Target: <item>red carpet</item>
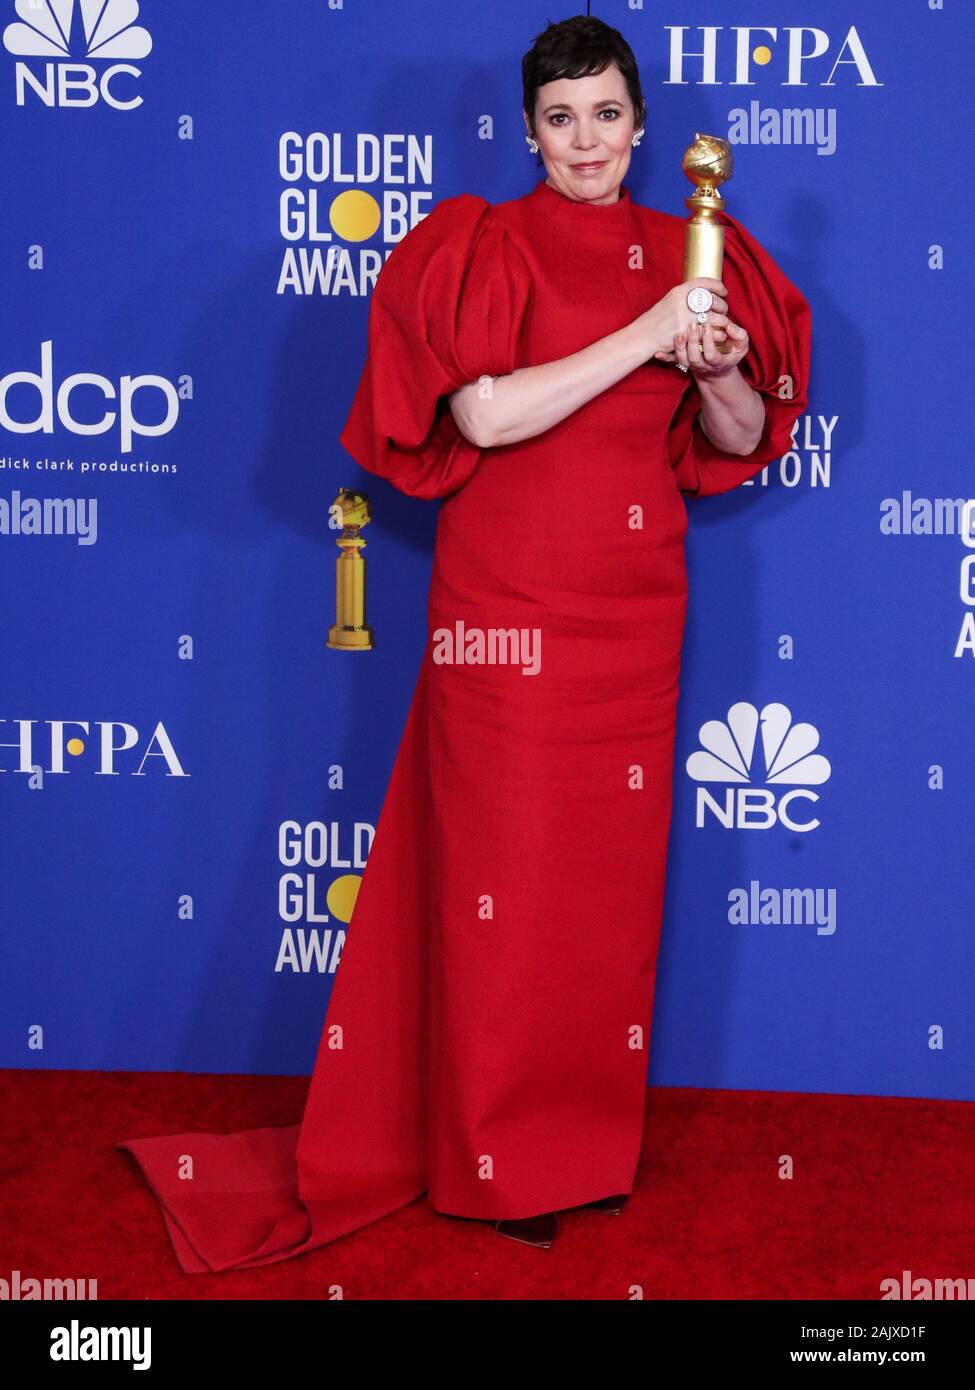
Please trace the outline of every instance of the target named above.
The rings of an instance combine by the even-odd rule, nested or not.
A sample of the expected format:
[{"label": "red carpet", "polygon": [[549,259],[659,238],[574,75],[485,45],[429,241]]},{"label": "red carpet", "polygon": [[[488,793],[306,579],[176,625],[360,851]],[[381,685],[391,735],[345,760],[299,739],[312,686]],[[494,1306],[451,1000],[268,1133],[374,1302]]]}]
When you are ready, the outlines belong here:
[{"label": "red carpet", "polygon": [[[330,1245],[268,1268],[214,1275],[184,1275],[176,1262],[156,1204],[130,1157],[112,1147],[121,1137],[191,1130],[220,1131],[298,1122],[306,1078],[17,1070],[0,1074],[0,1095],[5,1133],[0,1194],[1,1277],[98,1278],[98,1299],[324,1299],[336,1284],[352,1299],[627,1299],[634,1284],[650,1299],[879,1299],[881,1279],[889,1277],[966,1278],[975,1274],[975,1105],[966,1102],[651,1088],[638,1184],[623,1216],[570,1212],[551,1251],[506,1241],[481,1223],[437,1216],[423,1200]],[[778,1175],[782,1155],[792,1156],[794,1177],[784,1181]]]}]

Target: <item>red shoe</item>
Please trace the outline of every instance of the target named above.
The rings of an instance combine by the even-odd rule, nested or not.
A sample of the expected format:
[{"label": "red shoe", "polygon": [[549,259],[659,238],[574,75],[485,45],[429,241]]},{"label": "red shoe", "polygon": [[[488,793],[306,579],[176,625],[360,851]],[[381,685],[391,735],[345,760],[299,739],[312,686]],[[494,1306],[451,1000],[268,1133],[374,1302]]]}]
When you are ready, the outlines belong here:
[{"label": "red shoe", "polygon": [[501,1219],[494,1223],[497,1232],[514,1240],[541,1248],[550,1248],[558,1232],[558,1219],[555,1211],[521,1219]]},{"label": "red shoe", "polygon": [[588,1208],[593,1209],[605,1214],[617,1215],[621,1213],[626,1203],[628,1194],[610,1196],[584,1204]]}]

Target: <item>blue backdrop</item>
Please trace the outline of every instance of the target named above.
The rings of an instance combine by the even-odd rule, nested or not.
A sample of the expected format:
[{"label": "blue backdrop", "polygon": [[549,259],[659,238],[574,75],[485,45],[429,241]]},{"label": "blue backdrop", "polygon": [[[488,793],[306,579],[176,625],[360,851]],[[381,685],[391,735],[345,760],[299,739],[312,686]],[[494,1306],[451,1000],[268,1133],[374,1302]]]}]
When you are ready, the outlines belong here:
[{"label": "blue backdrop", "polygon": [[[463,8],[444,0],[61,2],[5,1],[0,80],[7,191],[0,231],[3,297],[0,523],[4,628],[0,773],[4,960],[0,1064],[23,1067],[307,1073],[313,1061],[347,914],[349,876],[361,872],[419,669],[437,504],[411,500],[357,468],[336,442],[364,359],[369,276],[412,220],[464,190],[499,201],[526,193],[543,174],[524,143],[519,60],[541,28],[582,6],[519,0]],[[666,912],[649,1077],[656,1084],[975,1098],[972,929],[967,904],[975,751],[972,720],[975,586],[960,510],[972,488],[963,382],[971,242],[963,139],[971,110],[964,63],[975,25],[962,0],[600,1],[591,11],[623,31],[639,59],[650,115],[628,179],[636,201],[684,214],[680,154],[697,129],[729,136],[736,148],[729,204],[812,301],[815,372],[793,452],[731,495],[688,501],[690,579]],[[363,486],[376,514],[366,533],[372,653],[326,650],[334,609],[336,544],[328,509],[340,486]],[[735,782],[698,751],[721,750],[719,725],[742,702],[790,727],[787,763],[816,750],[793,782],[776,780],[760,749]],[[596,864],[579,864],[576,931],[605,935]],[[373,197],[383,220],[365,239],[349,192]]]}]

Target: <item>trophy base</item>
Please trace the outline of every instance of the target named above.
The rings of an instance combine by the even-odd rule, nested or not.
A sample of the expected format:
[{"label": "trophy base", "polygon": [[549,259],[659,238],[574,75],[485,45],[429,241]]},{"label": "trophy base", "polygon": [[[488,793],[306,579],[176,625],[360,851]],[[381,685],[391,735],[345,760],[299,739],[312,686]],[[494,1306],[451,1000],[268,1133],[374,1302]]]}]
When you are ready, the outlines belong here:
[{"label": "trophy base", "polygon": [[374,648],[375,642],[373,629],[367,625],[334,625],[330,627],[326,644],[327,648],[346,650],[370,650]]}]

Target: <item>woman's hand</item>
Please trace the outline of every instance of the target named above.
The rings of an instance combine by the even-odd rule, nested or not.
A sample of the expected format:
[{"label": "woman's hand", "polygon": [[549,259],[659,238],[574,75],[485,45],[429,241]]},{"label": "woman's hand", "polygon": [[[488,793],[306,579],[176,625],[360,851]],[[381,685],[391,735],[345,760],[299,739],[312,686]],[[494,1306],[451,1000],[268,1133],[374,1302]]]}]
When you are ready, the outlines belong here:
[{"label": "woman's hand", "polygon": [[726,335],[730,346],[727,351],[719,351],[715,345],[716,340],[710,324],[701,325],[696,323],[685,333],[675,335],[673,356],[668,358],[702,379],[724,375],[737,367],[747,354],[749,347],[749,335],[744,328],[726,319]]},{"label": "woman's hand", "polygon": [[648,334],[648,355],[663,361],[675,362],[676,336],[689,333],[692,327],[700,327],[694,314],[687,305],[687,295],[691,289],[699,286],[709,290],[714,297],[712,307],[707,314],[707,325],[711,327],[714,342],[724,341],[724,330],[728,324],[727,313],[726,288],[720,280],[708,277],[697,277],[674,287],[637,321]]}]

